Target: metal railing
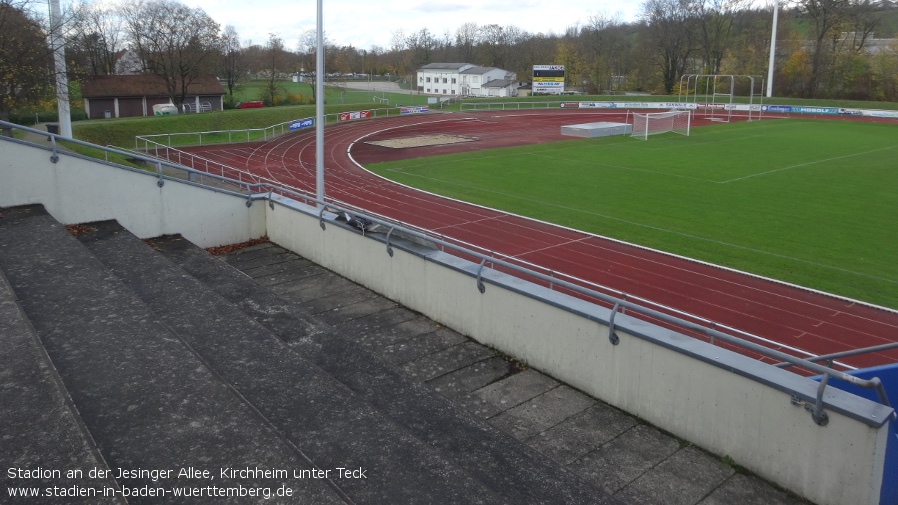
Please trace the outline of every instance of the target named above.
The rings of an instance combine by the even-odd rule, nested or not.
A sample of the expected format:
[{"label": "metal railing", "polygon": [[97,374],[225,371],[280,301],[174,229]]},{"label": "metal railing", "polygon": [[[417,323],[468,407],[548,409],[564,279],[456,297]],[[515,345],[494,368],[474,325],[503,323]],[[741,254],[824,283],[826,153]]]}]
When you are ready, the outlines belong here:
[{"label": "metal railing", "polygon": [[[318,200],[311,194],[270,181],[250,181],[238,180],[180,165],[169,161],[117,149],[103,147],[50,134],[50,161],[56,163],[59,159],[59,140],[139,160],[154,168],[158,187],[164,186],[166,180],[173,180],[243,197],[248,207],[258,200],[268,201],[272,208],[277,201],[273,198],[274,194],[320,208],[318,217],[322,228],[326,228],[325,211],[350,214],[361,217],[388,230],[384,237],[377,237],[386,243],[386,251],[392,256],[392,247],[405,248],[401,244],[390,241],[394,234],[417,238],[438,248],[472,260],[478,267],[476,274],[467,273],[476,279],[475,286],[482,293],[490,280],[482,275],[487,267],[495,271],[512,272],[525,279],[556,289],[560,288],[585,298],[599,305],[612,308],[608,320],[593,314],[584,314],[591,319],[609,326],[609,340],[614,346],[619,342],[615,320],[616,315],[628,311],[640,318],[661,322],[688,334],[704,336],[712,342],[719,340],[738,348],[778,360],[781,367],[797,367],[822,376],[815,399],[803,400],[793,393],[793,403],[804,404],[816,423],[823,425],[827,423],[823,405],[823,391],[831,377],[862,388],[875,390],[882,405],[891,407],[886,391],[878,378],[862,379],[815,362],[849,355],[898,347],[898,343],[825,356],[801,358],[763,345],[752,340],[765,341],[760,337],[737,330],[646,300],[512,258],[454,239],[364,211],[332,199]],[[0,121],[0,127],[17,129],[47,137],[48,133]],[[225,190],[218,186],[203,184],[198,176],[208,177],[225,185]],[[166,175],[164,168],[187,173],[186,179]],[[134,171],[141,170],[108,162],[109,166]],[[721,330],[732,331],[735,335]]]},{"label": "metal railing", "polygon": [[[291,126],[298,122],[311,119],[307,117],[287,121],[263,128],[253,128],[234,130],[215,130],[196,132],[185,132],[145,135],[139,135],[135,137],[135,150],[147,152],[151,149],[166,147],[174,147],[199,146],[238,143],[257,141],[267,142],[292,131]],[[370,114],[368,118],[375,118],[401,115],[394,107],[387,107],[388,108],[364,109]],[[336,123],[341,122],[341,117],[352,112],[338,112],[324,115],[325,123]],[[359,118],[352,121],[363,119]]]}]

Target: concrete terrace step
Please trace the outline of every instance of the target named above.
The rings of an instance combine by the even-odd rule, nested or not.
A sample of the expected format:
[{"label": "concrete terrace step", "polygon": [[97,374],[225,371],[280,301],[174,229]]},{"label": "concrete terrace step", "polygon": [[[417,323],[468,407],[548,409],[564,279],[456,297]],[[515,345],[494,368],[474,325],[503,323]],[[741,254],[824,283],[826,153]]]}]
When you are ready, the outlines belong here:
[{"label": "concrete terrace step", "polygon": [[[344,337],[344,333],[359,333],[348,327],[336,328],[309,314],[307,310],[283,299],[242,273],[179,237],[164,237],[151,240],[151,245],[192,275],[209,286],[288,343],[293,350],[330,373],[395,423],[486,486],[493,492],[512,502],[541,503],[617,503],[601,492],[531,449],[477,419],[392,366],[384,363],[374,354],[359,348],[357,340]],[[313,264],[293,256],[278,264],[278,258],[263,267],[262,275],[281,274],[293,279],[305,277],[292,275]],[[405,309],[384,310],[384,319],[404,320]],[[377,306],[396,305],[372,295],[358,297],[363,300],[379,299]],[[422,489],[416,489],[412,502],[427,501]],[[424,331],[434,331],[432,322],[419,321]],[[456,338],[466,339],[456,334],[444,337],[452,342]],[[449,495],[437,498],[436,502],[446,502]],[[245,258],[251,265],[253,253]]]},{"label": "concrete terrace step", "polygon": [[[181,337],[225,382],[229,384],[280,433],[322,469],[362,468],[367,478],[338,480],[339,487],[353,503],[507,503],[505,493],[485,485],[479,475],[471,475],[465,468],[450,461],[436,448],[422,442],[319,367],[304,358],[239,309],[250,310],[270,325],[290,330],[293,340],[302,341],[334,342],[334,336],[326,334],[324,326],[312,320],[288,319],[279,305],[261,305],[271,301],[252,296],[246,286],[235,291],[222,290],[243,301],[240,308],[210,291],[208,287],[162,256],[113,221],[83,225],[79,238],[104,264],[138,294],[170,329]],[[224,281],[213,276],[210,281],[221,290]],[[245,276],[221,263],[225,267],[247,280]],[[162,250],[161,240],[152,244]],[[217,263],[215,259],[201,251],[211,261]]]},{"label": "concrete terrace step", "polygon": [[[275,432],[262,417],[199,359],[186,344],[160,324],[152,312],[59,223],[49,216],[40,205],[4,210],[0,225],[0,266],[44,347],[108,468],[135,472],[117,479],[118,488],[159,493],[156,497],[129,498],[142,503],[257,503],[258,497],[209,498],[211,484],[224,488],[290,488],[304,503],[341,503],[341,497],[332,484],[322,479],[310,480],[297,487],[295,479],[278,475],[269,478],[254,473],[219,479],[219,468],[312,469],[310,464]],[[176,478],[181,468],[209,469],[215,478]],[[96,490],[108,484],[106,480],[85,477],[67,483]],[[204,498],[176,499],[172,492],[188,487],[206,494]],[[26,438],[25,429],[19,422],[12,436]],[[160,476],[150,472],[172,472]]]},{"label": "concrete terrace step", "polygon": [[[544,455],[548,464],[567,468],[603,491],[626,503],[645,505],[754,505],[793,505],[809,503],[775,488],[756,476],[740,473],[713,455],[708,454],[602,402],[594,400],[534,370],[522,368],[469,339],[401,307],[274,244],[260,244],[223,255],[222,259],[292,303],[306,317],[312,316],[328,322],[344,338],[351,341],[346,347],[364,349],[414,382],[425,385],[491,425],[505,431]],[[372,384],[359,383],[353,389],[375,388]],[[347,369],[359,362],[356,358],[349,358]]]},{"label": "concrete terrace step", "polygon": [[[76,470],[88,475],[93,468],[108,469],[83,424],[42,346],[26,317],[19,307],[12,289],[5,276],[0,271],[0,361],[3,365],[0,369],[0,407],[0,452],[3,456],[3,476],[0,503],[9,497],[9,490],[18,486],[49,488],[70,486],[76,481],[66,477],[62,470]],[[44,497],[41,503],[109,503],[125,503],[117,497]],[[38,469],[50,470],[49,474],[26,478],[18,478],[19,470],[30,473]],[[113,479],[97,479],[97,485],[112,487],[116,485]],[[9,478],[8,469],[14,470],[17,478]],[[60,470],[58,476],[51,470]]]}]

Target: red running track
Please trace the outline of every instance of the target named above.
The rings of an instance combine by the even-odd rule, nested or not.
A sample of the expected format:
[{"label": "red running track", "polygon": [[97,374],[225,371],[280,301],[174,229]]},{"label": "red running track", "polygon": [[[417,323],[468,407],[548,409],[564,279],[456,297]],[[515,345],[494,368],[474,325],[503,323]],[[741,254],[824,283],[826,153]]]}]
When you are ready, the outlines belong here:
[{"label": "red running track", "polygon": [[[506,255],[688,313],[780,343],[771,347],[801,356],[788,348],[819,355],[898,341],[898,313],[666,254],[484,208],[435,196],[386,181],[365,171],[358,165],[378,161],[571,139],[560,134],[561,125],[602,121],[625,121],[623,116],[593,111],[548,111],[486,112],[416,115],[345,123],[327,127],[325,145],[326,197]],[[208,158],[315,194],[315,132],[307,131],[260,143],[190,149]],[[393,149],[364,142],[436,133],[471,137],[474,141],[439,146]],[[898,349],[839,360],[858,368],[898,362]]]}]

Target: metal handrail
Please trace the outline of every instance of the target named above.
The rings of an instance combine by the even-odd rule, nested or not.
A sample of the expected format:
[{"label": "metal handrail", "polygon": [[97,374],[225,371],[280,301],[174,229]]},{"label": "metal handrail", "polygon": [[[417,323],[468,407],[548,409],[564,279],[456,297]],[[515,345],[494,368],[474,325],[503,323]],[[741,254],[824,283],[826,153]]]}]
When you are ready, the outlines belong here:
[{"label": "metal handrail", "polygon": [[[233,193],[247,198],[247,205],[258,199],[268,200],[273,203],[272,197],[273,193],[289,198],[297,198],[307,204],[321,207],[322,213],[326,207],[336,213],[348,213],[362,216],[371,222],[384,226],[408,236],[415,237],[480,260],[480,267],[476,273],[465,272],[476,278],[476,284],[481,293],[485,291],[484,282],[490,282],[481,272],[486,263],[516,272],[524,276],[560,286],[593,299],[599,300],[614,307],[615,315],[619,307],[688,330],[704,334],[713,339],[719,339],[741,348],[761,354],[824,376],[837,379],[862,388],[875,390],[881,404],[892,407],[881,381],[877,378],[863,379],[824,366],[807,359],[797,357],[723,332],[715,328],[709,328],[628,300],[624,297],[616,297],[552,276],[513,263],[429,234],[365,212],[327,200],[320,200],[307,193],[267,183],[246,183],[152,158],[103,147],[78,140],[63,138],[51,133],[53,157],[58,157],[56,142],[57,138],[76,144],[111,152],[115,154],[131,156],[160,166],[159,176],[160,183],[169,177],[161,173],[161,165],[191,173],[196,173],[245,188],[246,193]],[[1,121],[0,127],[14,128],[47,136],[45,132]],[[396,242],[392,242],[390,247],[400,247]],[[612,321],[600,321],[608,324]]]},{"label": "metal handrail", "polygon": [[[246,134],[246,138],[237,142],[245,142],[255,140],[250,138],[250,132],[261,132],[263,142],[272,139],[291,131],[289,125],[308,118],[309,117],[293,119],[263,128],[250,128],[238,130],[215,130],[195,132],[181,132],[161,134],[141,135],[135,136],[135,149],[140,149],[140,141],[171,147],[171,141],[172,137],[189,136],[197,137],[197,145],[204,145],[202,141],[203,136],[221,135],[228,134],[228,143],[233,143],[231,139],[237,134]],[[391,107],[384,108],[364,109],[373,113],[372,118],[378,117],[378,113],[385,113],[389,117]],[[334,121],[346,112],[338,112],[324,115],[325,122]],[[154,140],[154,138],[168,138],[168,144]],[[206,144],[211,145],[218,143]]]},{"label": "metal handrail", "polygon": [[[894,343],[884,344],[856,349],[821,355],[816,355],[805,358],[807,361],[816,362],[824,361],[828,362],[839,358],[848,357],[875,352],[894,349],[898,349],[898,342],[892,342]],[[781,368],[786,368],[794,365],[786,362],[783,362],[772,365]]]}]

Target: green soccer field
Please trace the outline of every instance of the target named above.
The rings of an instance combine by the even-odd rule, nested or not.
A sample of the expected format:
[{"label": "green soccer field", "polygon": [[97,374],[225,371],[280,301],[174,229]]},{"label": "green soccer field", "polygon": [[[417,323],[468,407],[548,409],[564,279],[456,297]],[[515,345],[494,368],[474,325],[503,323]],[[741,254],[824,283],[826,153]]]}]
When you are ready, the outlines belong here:
[{"label": "green soccer field", "polygon": [[622,137],[565,141],[529,146],[376,164],[366,167],[396,181],[436,193],[602,235],[898,309],[898,129],[897,125],[790,119],[728,124],[694,128],[690,137],[666,134],[645,141]]}]

